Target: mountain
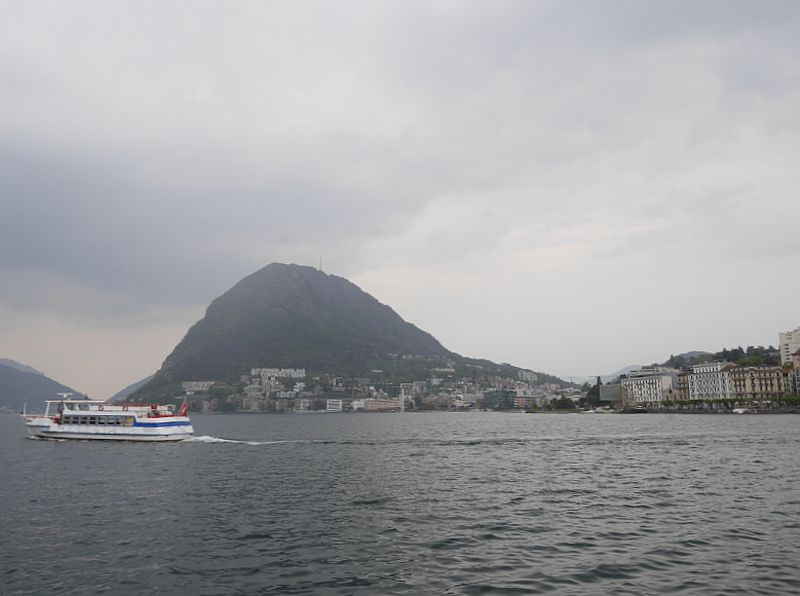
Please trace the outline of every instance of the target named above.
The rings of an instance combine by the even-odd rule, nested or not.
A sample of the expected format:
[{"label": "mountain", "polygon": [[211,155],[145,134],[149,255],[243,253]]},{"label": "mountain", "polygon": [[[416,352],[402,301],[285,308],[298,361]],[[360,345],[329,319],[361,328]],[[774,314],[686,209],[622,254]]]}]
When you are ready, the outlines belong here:
[{"label": "mountain", "polygon": [[327,274],[311,267],[274,263],[246,277],[210,304],[203,319],[192,326],[150,381],[131,398],[136,399],[166,399],[179,392],[181,381],[196,380],[235,382],[254,367],[305,368],[310,375],[329,374],[346,377],[365,377],[378,368],[390,380],[425,378],[434,367],[458,367],[464,370],[508,376],[516,376],[516,367],[466,358],[447,350],[434,337],[402,319],[397,313],[342,277]]},{"label": "mountain", "polygon": [[43,375],[43,373],[29,366],[15,361],[10,359],[4,358],[0,358],[0,365],[5,365],[20,371]]},{"label": "mountain", "polygon": [[[6,364],[0,364],[0,412],[9,412],[13,413],[20,412],[26,399],[28,410],[32,412],[43,411],[45,399],[57,399],[57,393],[64,392],[74,393],[76,397],[80,395],[77,391],[53,380],[38,372],[28,372],[17,367],[13,367]],[[19,365],[25,368],[31,368],[24,365]]]},{"label": "mountain", "polygon": [[149,376],[137,382],[131,384],[121,390],[108,399],[109,402],[123,402],[136,391],[142,387],[152,379],[154,375],[149,375]]}]

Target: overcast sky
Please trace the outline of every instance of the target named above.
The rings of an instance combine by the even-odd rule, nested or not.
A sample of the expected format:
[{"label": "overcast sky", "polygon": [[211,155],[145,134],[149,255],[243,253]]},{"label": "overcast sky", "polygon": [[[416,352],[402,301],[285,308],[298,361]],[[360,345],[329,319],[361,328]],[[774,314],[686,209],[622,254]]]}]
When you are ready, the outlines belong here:
[{"label": "overcast sky", "polygon": [[0,356],[24,362],[94,397],[105,397],[155,371],[209,302],[244,276],[274,261],[316,265],[351,280],[454,351],[565,376],[605,374],[628,364],[657,362],[681,351],[776,343],[778,333],[800,324],[800,2],[469,1],[97,2],[0,1]]}]

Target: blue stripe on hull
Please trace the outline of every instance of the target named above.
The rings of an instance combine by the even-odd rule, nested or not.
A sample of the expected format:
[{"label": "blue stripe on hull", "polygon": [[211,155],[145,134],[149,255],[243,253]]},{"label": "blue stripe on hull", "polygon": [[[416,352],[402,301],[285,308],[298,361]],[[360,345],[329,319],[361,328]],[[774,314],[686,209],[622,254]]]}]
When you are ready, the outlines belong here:
[{"label": "blue stripe on hull", "polygon": [[163,422],[142,422],[135,420],[133,427],[154,427],[159,428],[166,427],[189,426],[191,425],[191,422],[185,421]]}]

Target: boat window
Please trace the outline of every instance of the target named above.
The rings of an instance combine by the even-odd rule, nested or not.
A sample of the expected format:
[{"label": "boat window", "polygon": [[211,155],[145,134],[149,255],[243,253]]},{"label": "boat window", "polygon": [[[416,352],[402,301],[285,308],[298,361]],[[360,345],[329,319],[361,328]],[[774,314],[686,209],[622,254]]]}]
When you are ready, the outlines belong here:
[{"label": "boat window", "polygon": [[66,406],[67,410],[74,410],[75,408],[75,404],[69,403],[67,403]]},{"label": "boat window", "polygon": [[83,411],[87,411],[90,409],[89,404],[78,404],[78,406],[79,410]]},{"label": "boat window", "polygon": [[133,426],[133,417],[129,416],[125,416],[127,417],[124,417],[124,425],[127,426]]}]

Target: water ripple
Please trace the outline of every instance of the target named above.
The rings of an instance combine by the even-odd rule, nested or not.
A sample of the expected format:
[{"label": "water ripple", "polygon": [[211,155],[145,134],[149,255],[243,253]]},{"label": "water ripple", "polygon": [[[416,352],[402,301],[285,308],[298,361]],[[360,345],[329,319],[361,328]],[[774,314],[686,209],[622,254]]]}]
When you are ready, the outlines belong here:
[{"label": "water ripple", "polygon": [[138,445],[26,441],[11,423],[0,429],[1,496],[7,505],[2,526],[0,568],[4,593],[243,594],[794,594],[800,592],[798,457],[799,438],[794,417],[652,416],[525,416],[475,413],[446,415],[330,416],[197,416],[198,437],[175,445]]}]

